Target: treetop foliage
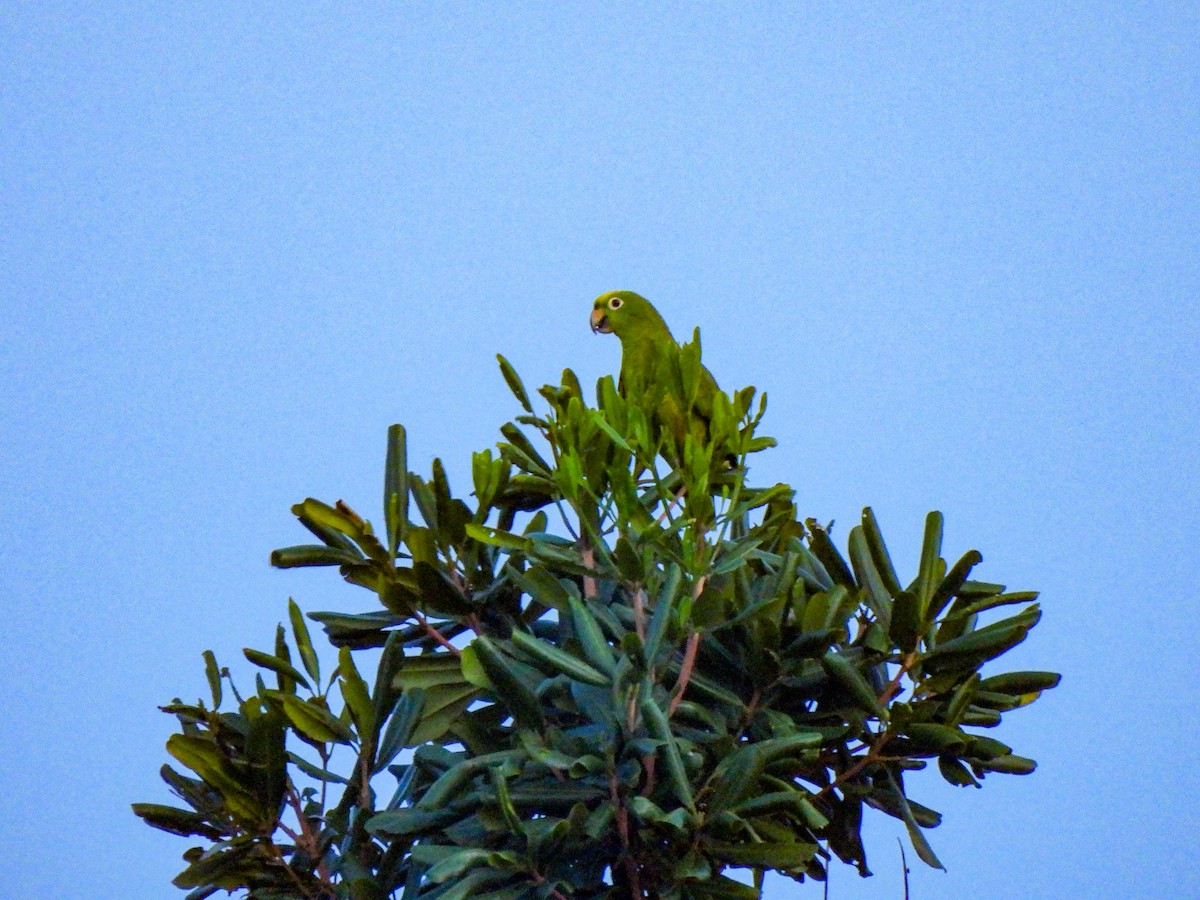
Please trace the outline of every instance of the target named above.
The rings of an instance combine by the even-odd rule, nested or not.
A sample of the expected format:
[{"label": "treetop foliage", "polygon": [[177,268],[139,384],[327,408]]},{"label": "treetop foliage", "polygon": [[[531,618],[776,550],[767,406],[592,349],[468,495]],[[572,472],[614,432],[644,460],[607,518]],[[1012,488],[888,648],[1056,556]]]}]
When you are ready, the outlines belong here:
[{"label": "treetop foliage", "polygon": [[1056,673],[980,671],[1026,638],[1041,616],[1035,594],[971,578],[982,557],[973,549],[951,563],[942,557],[942,515],[928,514],[916,573],[898,574],[869,507],[840,550],[826,528],[798,512],[792,487],[751,483],[748,460],[776,442],[758,433],[767,403],[753,388],[717,394],[701,423],[694,406],[702,368],[698,338],[660,353],[654,395],[629,399],[605,376],[590,405],[572,371],[532,397],[503,357],[500,369],[523,411],[503,427],[497,449],[473,454],[470,499],[453,493],[439,459],[427,479],[408,470],[403,427],[389,429],[381,532],[345,504],[306,499],[291,510],[318,542],[276,550],[270,560],[277,567],[332,566],[371,597],[362,613],[310,612],[337,653],[337,666],[325,672],[305,617],[294,601],[271,649],[243,651],[259,671],[253,693],[241,694],[211,652],[204,653],[211,699],[162,707],[179,721],[161,775],[186,808],[134,804],[149,825],[198,840],[175,883],[195,898],[244,889],[254,899],[327,898],[433,900],[595,897],[758,898],[768,870],[801,881],[824,880],[834,858],[870,875],[860,827],[867,807],[903,821],[919,858],[941,867],[925,835],[942,817],[909,796],[918,772],[932,766],[951,784],[977,787],[991,773],[1029,774],[1036,764],[987,733],[1060,680]]}]

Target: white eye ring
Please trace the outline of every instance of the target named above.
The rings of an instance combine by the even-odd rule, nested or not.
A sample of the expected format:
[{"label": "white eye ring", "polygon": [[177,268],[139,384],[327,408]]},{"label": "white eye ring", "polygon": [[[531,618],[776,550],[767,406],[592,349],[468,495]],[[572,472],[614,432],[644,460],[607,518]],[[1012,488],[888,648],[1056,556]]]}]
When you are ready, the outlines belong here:
[{"label": "white eye ring", "polygon": [[620,297],[615,297],[610,299],[609,304],[608,303],[610,309],[618,309],[622,305],[622,301]]}]

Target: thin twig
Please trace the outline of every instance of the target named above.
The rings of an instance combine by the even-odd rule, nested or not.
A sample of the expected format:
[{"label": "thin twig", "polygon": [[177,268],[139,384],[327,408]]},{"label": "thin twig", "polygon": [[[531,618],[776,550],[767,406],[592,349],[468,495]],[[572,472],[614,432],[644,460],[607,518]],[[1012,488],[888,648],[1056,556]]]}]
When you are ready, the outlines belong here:
[{"label": "thin twig", "polygon": [[[595,577],[590,575],[585,574],[583,578],[584,596],[587,599],[594,599],[598,594],[598,587]],[[591,546],[585,545],[581,551],[581,558],[584,565],[588,570],[595,570],[595,553]]]},{"label": "thin twig", "polygon": [[643,588],[639,585],[633,592],[633,607],[635,630],[639,638],[644,644],[646,636],[645,607],[645,596]]},{"label": "thin twig", "polygon": [[685,484],[672,498],[669,503],[664,505],[663,510],[655,521],[655,526],[660,526],[664,520],[669,514],[671,507],[680,502],[687,492],[687,487]]},{"label": "thin twig", "polygon": [[414,610],[415,616],[428,635],[456,656],[461,656],[461,651],[447,640],[438,630],[431,625],[423,613],[419,610]]},{"label": "thin twig", "polygon": [[303,835],[295,837],[296,842],[302,846],[312,859],[318,860],[318,871],[320,880],[328,889],[330,895],[335,894],[330,873],[319,851],[319,837],[313,832],[311,824],[304,814],[300,803],[300,799],[294,785],[289,782],[287,794],[288,800],[296,815]]},{"label": "thin twig", "polygon": [[668,711],[668,717],[672,716],[682,700],[694,669],[701,634],[698,630],[689,635],[679,675],[670,700]]},{"label": "thin twig", "polygon": [[630,896],[639,900],[643,897],[641,889],[637,863],[632,854],[628,816],[628,811],[618,789],[618,781],[614,772],[610,777],[610,795],[612,802],[616,808],[615,817],[619,837],[621,841],[623,850],[623,860],[630,889]]}]

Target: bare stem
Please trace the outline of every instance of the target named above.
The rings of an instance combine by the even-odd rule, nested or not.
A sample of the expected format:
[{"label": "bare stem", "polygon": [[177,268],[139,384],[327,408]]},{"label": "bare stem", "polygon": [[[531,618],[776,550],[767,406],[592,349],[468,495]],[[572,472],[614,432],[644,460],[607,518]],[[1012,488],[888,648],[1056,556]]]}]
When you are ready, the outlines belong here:
[{"label": "bare stem", "polygon": [[313,830],[311,824],[303,812],[299,796],[294,785],[289,782],[287,794],[288,800],[297,818],[302,834],[294,837],[298,845],[302,846],[305,851],[311,858],[319,860],[318,865],[318,872],[320,880],[330,896],[335,895],[330,873],[319,851],[319,837]]},{"label": "bare stem", "polygon": [[677,682],[673,690],[668,710],[668,717],[672,716],[683,698],[694,669],[701,633],[696,631],[689,636]]},{"label": "bare stem", "polygon": [[645,593],[640,585],[633,592],[633,606],[635,630],[640,640],[644,643],[646,638]]},{"label": "bare stem", "polygon": [[[598,594],[598,589],[596,579],[590,575],[584,575],[583,581],[584,593],[585,598],[590,599],[595,598]],[[585,545],[581,551],[581,558],[584,565],[588,570],[594,570],[595,566],[595,554],[593,548]]]},{"label": "bare stem", "polygon": [[461,656],[461,651],[447,640],[438,630],[431,625],[423,613],[419,610],[414,610],[415,616],[428,635],[456,656]]}]

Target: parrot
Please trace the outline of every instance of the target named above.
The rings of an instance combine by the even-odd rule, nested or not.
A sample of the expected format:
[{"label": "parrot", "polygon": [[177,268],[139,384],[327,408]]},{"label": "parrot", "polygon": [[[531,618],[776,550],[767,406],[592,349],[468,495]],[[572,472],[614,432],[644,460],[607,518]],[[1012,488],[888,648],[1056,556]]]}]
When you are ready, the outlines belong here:
[{"label": "parrot", "polygon": [[[701,364],[697,390],[690,417],[685,416],[676,394],[665,390],[658,382],[665,348],[678,349],[678,345],[662,317],[648,300],[632,291],[611,291],[594,299],[590,320],[592,332],[617,335],[621,342],[622,356],[618,387],[622,395],[643,407],[660,428],[671,433],[675,464],[681,459],[685,433],[690,431],[697,440],[704,442],[709,438],[708,427],[712,417],[714,399],[719,390],[715,377]],[[653,403],[654,409],[645,409]]]}]

